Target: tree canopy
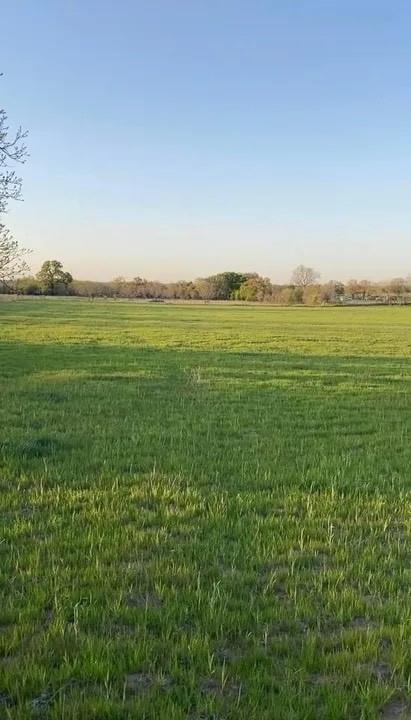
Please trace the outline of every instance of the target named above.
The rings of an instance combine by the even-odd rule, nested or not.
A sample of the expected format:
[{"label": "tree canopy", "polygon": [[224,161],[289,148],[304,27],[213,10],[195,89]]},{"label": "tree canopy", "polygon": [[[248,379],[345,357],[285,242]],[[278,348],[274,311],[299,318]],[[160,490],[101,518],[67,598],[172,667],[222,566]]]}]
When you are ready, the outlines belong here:
[{"label": "tree canopy", "polygon": [[63,270],[63,266],[61,262],[56,260],[48,260],[43,262],[42,266],[36,277],[43,293],[48,295],[63,294],[67,293],[68,286],[72,283],[73,279],[71,274]]}]

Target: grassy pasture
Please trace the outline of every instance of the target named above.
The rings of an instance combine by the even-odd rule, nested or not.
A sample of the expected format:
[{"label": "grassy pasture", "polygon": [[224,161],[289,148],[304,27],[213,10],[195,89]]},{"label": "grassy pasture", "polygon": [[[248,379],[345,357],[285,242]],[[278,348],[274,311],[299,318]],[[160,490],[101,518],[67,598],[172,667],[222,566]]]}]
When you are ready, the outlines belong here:
[{"label": "grassy pasture", "polygon": [[136,304],[126,302],[30,299],[0,303],[0,507],[0,719],[179,720],[388,720],[411,717],[410,380],[411,308],[290,308]]}]

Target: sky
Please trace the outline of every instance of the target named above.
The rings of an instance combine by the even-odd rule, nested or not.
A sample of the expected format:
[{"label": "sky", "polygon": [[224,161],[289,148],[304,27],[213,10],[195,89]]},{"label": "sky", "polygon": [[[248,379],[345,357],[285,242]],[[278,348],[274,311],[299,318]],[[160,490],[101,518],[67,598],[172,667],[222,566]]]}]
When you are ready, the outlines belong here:
[{"label": "sky", "polygon": [[20,243],[33,249],[30,262],[35,272],[44,259],[59,259],[76,278],[107,279],[120,275],[165,280],[187,279],[227,270],[258,272],[276,282],[287,282],[294,267],[301,263],[317,268],[324,280],[368,277],[376,280],[411,274],[411,42],[411,5],[408,0],[115,0],[21,0],[3,5],[0,53],[0,106],[8,112],[10,126],[28,128],[30,158],[22,170],[25,202],[11,204],[6,221]]}]

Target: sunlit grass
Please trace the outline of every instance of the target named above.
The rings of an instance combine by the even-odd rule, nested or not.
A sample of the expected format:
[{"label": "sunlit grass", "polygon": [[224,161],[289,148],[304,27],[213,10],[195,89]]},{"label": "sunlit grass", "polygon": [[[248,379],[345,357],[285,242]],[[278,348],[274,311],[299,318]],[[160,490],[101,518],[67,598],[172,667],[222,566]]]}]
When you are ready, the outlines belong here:
[{"label": "sunlit grass", "polygon": [[0,304],[1,436],[0,443],[2,536],[0,546],[0,718],[141,718],[177,720],[391,719],[409,714],[411,613],[410,540],[410,308],[292,308],[181,306],[59,300],[27,300]]}]

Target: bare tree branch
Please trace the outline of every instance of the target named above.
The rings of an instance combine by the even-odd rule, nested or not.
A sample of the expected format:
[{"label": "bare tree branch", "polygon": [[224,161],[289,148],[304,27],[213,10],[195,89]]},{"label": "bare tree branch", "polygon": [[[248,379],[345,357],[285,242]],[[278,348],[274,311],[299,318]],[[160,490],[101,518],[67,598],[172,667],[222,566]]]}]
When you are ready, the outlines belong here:
[{"label": "bare tree branch", "polygon": [[[6,212],[9,200],[21,200],[21,192],[22,180],[12,167],[13,163],[24,163],[28,156],[25,140],[28,134],[20,126],[15,133],[10,134],[7,115],[5,109],[0,109],[0,215]],[[30,251],[20,247],[7,228],[0,222],[0,284],[10,290],[15,279],[19,275],[29,270],[25,258]]]},{"label": "bare tree branch", "polygon": [[15,278],[20,275],[29,271],[29,267],[25,259],[31,251],[20,247],[9,231],[4,225],[0,224],[0,283],[11,290]]},{"label": "bare tree branch", "polygon": [[0,214],[6,212],[8,200],[21,200],[21,190],[22,180],[13,169],[10,169],[10,163],[18,163],[22,164],[26,161],[28,154],[25,138],[27,137],[27,132],[23,131],[21,127],[10,137],[10,129],[7,123],[7,115],[4,109],[0,109]]}]

